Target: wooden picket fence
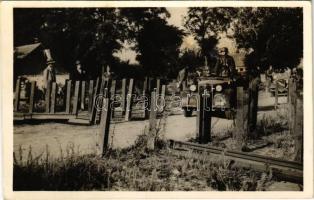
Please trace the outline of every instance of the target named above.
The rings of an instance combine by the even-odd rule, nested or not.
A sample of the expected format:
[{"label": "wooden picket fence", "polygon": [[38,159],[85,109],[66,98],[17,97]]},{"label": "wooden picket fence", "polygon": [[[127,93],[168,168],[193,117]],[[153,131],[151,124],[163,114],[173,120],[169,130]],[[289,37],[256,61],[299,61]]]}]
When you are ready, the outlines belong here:
[{"label": "wooden picket fence", "polygon": [[[79,122],[91,124],[96,124],[100,123],[101,113],[102,109],[98,106],[104,106],[101,101],[103,99],[110,98],[111,103],[119,103],[119,107],[114,107],[111,113],[111,117],[113,120],[124,121],[129,121],[134,118],[139,119],[148,119],[148,114],[144,106],[146,102],[143,102],[143,106],[138,107],[138,100],[134,101],[133,95],[135,94],[139,97],[144,96],[148,97],[151,91],[155,90],[157,94],[163,93],[165,96],[166,86],[161,84],[162,80],[146,77],[142,80],[127,79],[115,80],[103,77],[100,77],[95,80],[81,81],[66,80],[65,85],[61,88],[54,82],[48,82],[44,91],[39,90],[36,86],[36,80],[28,83],[21,89],[21,81],[19,78],[16,83],[14,97],[14,119],[57,119],[72,120],[72,122]],[[149,106],[149,97],[147,102]]]}]

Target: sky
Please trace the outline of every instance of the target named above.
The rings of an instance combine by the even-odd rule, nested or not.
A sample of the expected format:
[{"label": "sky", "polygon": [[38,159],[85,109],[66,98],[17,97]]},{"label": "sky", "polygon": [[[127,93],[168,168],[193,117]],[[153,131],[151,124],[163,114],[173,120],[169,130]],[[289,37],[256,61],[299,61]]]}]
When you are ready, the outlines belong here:
[{"label": "sky", "polygon": [[[166,9],[170,12],[171,17],[167,19],[168,24],[176,26],[182,29],[184,29],[183,24],[184,17],[187,15],[188,9],[187,7],[169,7]],[[137,64],[136,57],[136,52],[132,50],[131,50],[130,46],[126,42],[123,49],[117,53],[113,54],[116,56],[120,58],[121,60],[130,62],[130,64]],[[227,47],[229,50],[230,54],[234,54],[236,50],[235,43],[234,41],[228,38],[224,35],[220,35],[221,38],[218,43],[217,47]],[[189,48],[191,49],[195,49],[199,48],[197,43],[194,39],[192,35],[189,35],[184,38],[183,37],[183,42],[180,48],[181,49]]]}]

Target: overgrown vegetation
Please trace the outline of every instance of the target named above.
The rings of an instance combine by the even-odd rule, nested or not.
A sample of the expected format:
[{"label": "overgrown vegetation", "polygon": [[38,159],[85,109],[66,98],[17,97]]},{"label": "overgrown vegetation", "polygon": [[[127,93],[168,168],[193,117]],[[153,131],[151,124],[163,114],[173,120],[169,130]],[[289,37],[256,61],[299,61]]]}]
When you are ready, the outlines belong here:
[{"label": "overgrown vegetation", "polygon": [[187,191],[191,190],[195,191],[210,190],[264,190],[267,184],[272,179],[271,172],[268,174],[261,174],[249,169],[233,167],[230,161],[226,160],[222,156],[219,162],[213,162],[205,156],[195,158],[188,153],[178,154],[167,148],[166,142],[158,141],[154,151],[146,149],[147,136],[141,135],[133,146],[126,149],[109,151],[104,159],[95,155],[79,155],[73,148],[66,150],[66,156],[53,159],[49,154],[49,149],[47,148],[45,153],[37,157],[33,157],[31,147],[27,159],[21,158],[22,152],[16,152],[14,155],[14,190],[47,190],[51,191],[58,190],[108,190],[153,191],[176,191],[180,190]]}]

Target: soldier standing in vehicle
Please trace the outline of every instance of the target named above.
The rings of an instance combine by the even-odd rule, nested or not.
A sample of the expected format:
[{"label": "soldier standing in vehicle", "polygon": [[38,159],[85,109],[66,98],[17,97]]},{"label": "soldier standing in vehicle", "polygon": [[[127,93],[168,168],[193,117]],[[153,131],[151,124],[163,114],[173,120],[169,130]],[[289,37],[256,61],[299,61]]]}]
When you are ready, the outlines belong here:
[{"label": "soldier standing in vehicle", "polygon": [[228,48],[224,47],[219,50],[219,56],[217,59],[214,69],[214,74],[217,76],[224,77],[228,77],[232,79],[235,78],[236,72],[235,62],[233,58],[233,57],[228,55]]}]

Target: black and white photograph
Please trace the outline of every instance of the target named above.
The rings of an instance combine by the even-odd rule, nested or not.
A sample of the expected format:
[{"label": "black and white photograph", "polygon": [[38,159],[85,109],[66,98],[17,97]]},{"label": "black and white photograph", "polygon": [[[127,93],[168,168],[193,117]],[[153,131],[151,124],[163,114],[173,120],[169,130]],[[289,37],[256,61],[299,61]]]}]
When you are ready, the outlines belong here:
[{"label": "black and white photograph", "polygon": [[272,192],[277,191],[304,192],[304,164],[309,152],[305,151],[304,140],[313,138],[312,130],[305,132],[304,121],[308,111],[304,102],[304,75],[311,66],[306,62],[305,37],[304,4],[293,6],[236,6],[229,4],[225,6],[164,6],[156,6],[126,7],[122,6],[76,7],[67,6],[13,7],[12,12],[12,62],[12,79],[6,80],[11,83],[12,133],[13,147],[10,153],[13,191],[153,191],[158,192],[203,191],[210,192],[247,191]]}]

